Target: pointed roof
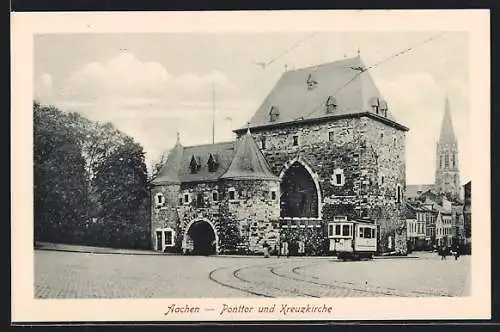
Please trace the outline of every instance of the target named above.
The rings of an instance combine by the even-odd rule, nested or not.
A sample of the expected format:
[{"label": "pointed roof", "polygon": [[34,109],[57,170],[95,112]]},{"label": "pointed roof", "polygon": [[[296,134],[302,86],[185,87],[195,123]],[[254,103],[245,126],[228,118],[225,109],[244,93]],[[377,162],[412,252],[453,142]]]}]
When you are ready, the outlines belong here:
[{"label": "pointed roof", "polygon": [[[384,101],[371,76],[359,55],[355,57],[301,69],[284,72],[279,80],[249,122],[253,128],[267,125],[315,119],[328,118],[333,116],[359,114],[369,112],[375,117],[397,123],[389,109],[386,116],[383,111],[376,115],[370,104],[374,99]],[[326,104],[329,97],[335,98],[336,108],[334,112],[326,112]],[[270,118],[270,112],[273,108],[279,110],[279,115],[273,122]]]},{"label": "pointed roof", "polygon": [[227,171],[220,177],[224,179],[241,179],[278,180],[278,178],[272,173],[268,164],[261,152],[258,148],[251,134],[249,129],[247,129],[247,133],[241,137],[237,145],[234,157]]},{"label": "pointed roof", "polygon": [[446,97],[445,100],[445,109],[443,119],[441,125],[441,129],[439,141],[441,143],[456,143],[456,138],[454,132],[449,103],[448,97]]},{"label": "pointed roof", "polygon": [[152,181],[153,184],[179,184],[180,180],[179,175],[180,167],[183,155],[183,147],[180,142],[179,135],[177,133],[177,141],[174,147],[170,152],[168,156],[165,164],[156,177]]}]

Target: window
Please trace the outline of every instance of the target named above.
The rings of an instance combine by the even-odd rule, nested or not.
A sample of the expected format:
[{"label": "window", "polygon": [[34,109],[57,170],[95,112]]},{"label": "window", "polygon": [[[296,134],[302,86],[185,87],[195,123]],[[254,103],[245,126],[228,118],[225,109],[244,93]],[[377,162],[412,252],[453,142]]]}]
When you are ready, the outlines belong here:
[{"label": "window", "polygon": [[370,239],[371,238],[373,237],[370,235],[372,235],[371,231],[372,231],[369,227],[365,227],[364,230],[364,238]]},{"label": "window", "polygon": [[397,139],[394,135],[393,137],[393,146],[396,146],[397,144]]},{"label": "window", "polygon": [[345,178],[344,176],[343,169],[338,168],[336,169],[335,169],[332,175],[332,184],[335,186],[343,186],[345,182]]},{"label": "window", "polygon": [[440,155],[440,168],[443,168],[443,155]]},{"label": "window", "polygon": [[199,170],[200,166],[198,159],[194,156],[192,156],[190,163],[190,165],[191,173],[195,173]]},{"label": "window", "polygon": [[382,186],[384,183],[385,178],[383,174],[381,177],[381,182],[380,180]]},{"label": "window", "polygon": [[334,236],[334,231],[333,233],[334,227],[334,225],[333,224],[329,224],[328,227],[328,237],[330,237]]},{"label": "window", "polygon": [[270,122],[275,122],[279,117],[279,111],[275,106],[271,106],[269,113],[269,118]]},{"label": "window", "polygon": [[298,146],[299,144],[299,137],[298,135],[294,135],[293,138],[293,146]]},{"label": "window", "polygon": [[229,189],[229,200],[235,200],[235,190],[233,189]]},{"label": "window", "polygon": [[165,245],[167,246],[171,246],[173,243],[173,231],[171,230],[167,230],[164,232],[165,238]]},{"label": "window", "polygon": [[218,201],[218,193],[217,191],[213,191],[212,193],[212,197],[213,201]]},{"label": "window", "polygon": [[379,98],[375,97],[371,97],[369,100],[369,104],[373,111],[377,114],[379,114],[379,106],[380,108],[379,102]]},{"label": "window", "polygon": [[350,236],[350,225],[343,225],[342,228],[342,235],[345,236]]},{"label": "window", "polygon": [[364,238],[364,227],[360,227],[359,230],[359,238]]},{"label": "window", "polygon": [[264,150],[266,149],[266,138],[267,137],[263,136],[261,138],[261,149]]},{"label": "window", "polygon": [[165,202],[164,197],[165,196],[161,193],[157,193],[156,196],[156,206],[159,207],[163,206]]},{"label": "window", "polygon": [[384,132],[382,129],[379,133],[380,139],[383,139],[384,137]]},{"label": "window", "polygon": [[184,196],[184,204],[185,204],[189,203],[190,199],[190,197],[189,193],[185,193]]},{"label": "window", "polygon": [[335,235],[336,235],[340,236],[341,234],[341,225],[335,225]]},{"label": "window", "polygon": [[396,194],[396,201],[397,203],[401,203],[401,187],[398,183],[397,185]]},{"label": "window", "polygon": [[276,200],[277,194],[276,196],[276,191],[272,190],[274,191],[271,191],[271,198],[273,201]]},{"label": "window", "polygon": [[209,172],[215,172],[217,169],[218,164],[215,159],[213,155],[211,154],[209,155],[208,164],[208,168]]},{"label": "window", "polygon": [[455,154],[452,154],[452,167],[455,168],[456,164],[455,158]]},{"label": "window", "polygon": [[445,169],[448,169],[449,167],[449,158],[448,154],[445,154],[444,161],[444,165]]},{"label": "window", "polygon": [[328,134],[328,139],[330,142],[334,142],[335,138],[335,136],[334,131],[329,131]]},{"label": "window", "polygon": [[372,228],[371,231],[371,237],[374,238],[375,238],[375,229]]},{"label": "window", "polygon": [[337,104],[336,100],[333,96],[329,96],[327,99],[326,104],[326,112],[329,113],[333,113],[335,110],[337,106]]},{"label": "window", "polygon": [[203,207],[204,205],[204,197],[203,193],[198,193],[197,196],[197,201],[196,199],[197,207]]},{"label": "window", "polygon": [[179,205],[182,205],[183,203],[183,197],[179,197]]}]

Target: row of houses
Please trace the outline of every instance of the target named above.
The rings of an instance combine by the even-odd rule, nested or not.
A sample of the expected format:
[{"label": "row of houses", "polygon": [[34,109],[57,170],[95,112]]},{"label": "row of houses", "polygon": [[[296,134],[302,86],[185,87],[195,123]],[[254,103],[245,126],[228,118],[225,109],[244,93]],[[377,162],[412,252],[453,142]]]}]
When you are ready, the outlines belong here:
[{"label": "row of houses", "polygon": [[414,250],[428,250],[439,247],[446,246],[454,247],[458,245],[463,246],[470,243],[470,234],[466,234],[467,215],[464,219],[464,213],[470,210],[465,206],[465,202],[457,199],[448,199],[446,195],[439,194],[431,188],[415,197],[407,197],[405,220],[406,218],[407,241],[409,251]]}]

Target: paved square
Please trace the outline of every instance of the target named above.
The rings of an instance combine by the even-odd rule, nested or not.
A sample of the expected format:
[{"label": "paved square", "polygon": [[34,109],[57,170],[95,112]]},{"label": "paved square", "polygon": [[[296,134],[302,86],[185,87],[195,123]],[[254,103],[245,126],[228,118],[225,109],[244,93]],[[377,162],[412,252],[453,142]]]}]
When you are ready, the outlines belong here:
[{"label": "paved square", "polygon": [[470,256],[464,256],[455,261],[452,257],[442,261],[435,255],[425,253],[419,258],[376,259],[371,261],[343,262],[330,258],[279,258],[248,257],[148,255],[104,254],[78,253],[36,250],[35,255],[35,298],[191,298],[263,296],[268,297],[305,297],[412,296],[463,296],[468,294],[470,287]]}]

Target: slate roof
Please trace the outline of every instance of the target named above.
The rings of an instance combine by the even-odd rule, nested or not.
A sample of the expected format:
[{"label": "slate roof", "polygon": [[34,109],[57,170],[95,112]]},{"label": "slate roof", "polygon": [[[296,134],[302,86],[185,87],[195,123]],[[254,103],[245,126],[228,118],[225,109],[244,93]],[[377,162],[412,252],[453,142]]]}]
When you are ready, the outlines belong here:
[{"label": "slate roof", "polygon": [[446,98],[445,101],[445,110],[441,126],[441,130],[440,135],[439,142],[447,144],[448,143],[456,143],[456,139],[453,127],[452,119],[451,118],[449,102],[448,98]]},{"label": "slate roof", "polygon": [[418,194],[419,190],[422,194],[423,193],[431,189],[434,189],[434,184],[422,184],[418,185],[407,185],[406,188],[405,196],[409,198],[415,198],[419,196]]},{"label": "slate roof", "polygon": [[180,182],[179,172],[184,148],[180,143],[178,138],[176,144],[169,154],[166,162],[155,178],[151,182],[154,184],[179,184]]},{"label": "slate roof", "polygon": [[[165,164],[155,179],[152,180],[152,184],[156,185],[167,184],[177,184],[191,182],[204,182],[215,181],[221,178],[226,179],[256,179],[279,180],[272,172],[267,162],[258,147],[249,131],[236,142],[235,141],[184,147],[178,141],[168,156]],[[210,158],[217,164],[213,172],[209,171],[209,162]]]},{"label": "slate roof", "polygon": [[[234,146],[235,142],[223,142],[221,143],[200,145],[184,147],[178,142],[167,158],[167,161],[157,176],[152,182],[154,184],[162,184],[191,182],[201,182],[217,180],[220,176],[226,172],[232,160],[235,153]],[[211,154],[217,165],[214,172],[209,171],[208,161]],[[191,161],[194,157],[200,167],[193,173],[191,170]]]},{"label": "slate roof", "polygon": [[221,177],[224,179],[254,179],[275,180],[279,180],[272,172],[267,162],[261,152],[258,148],[249,130],[246,131],[248,132],[239,139],[234,157],[228,169]]},{"label": "slate roof", "polygon": [[[375,117],[385,121],[389,120],[407,131],[407,128],[397,123],[389,108],[386,119],[382,112],[377,116],[370,105],[374,100],[384,101],[368,70],[361,73],[360,68],[367,68],[360,57],[356,57],[310,67],[285,72],[250,120],[250,128],[268,125],[315,119],[318,119],[364,113],[369,112]],[[326,104],[330,97],[335,98],[336,109],[328,114]],[[270,121],[270,111],[280,113],[275,121]]]}]

